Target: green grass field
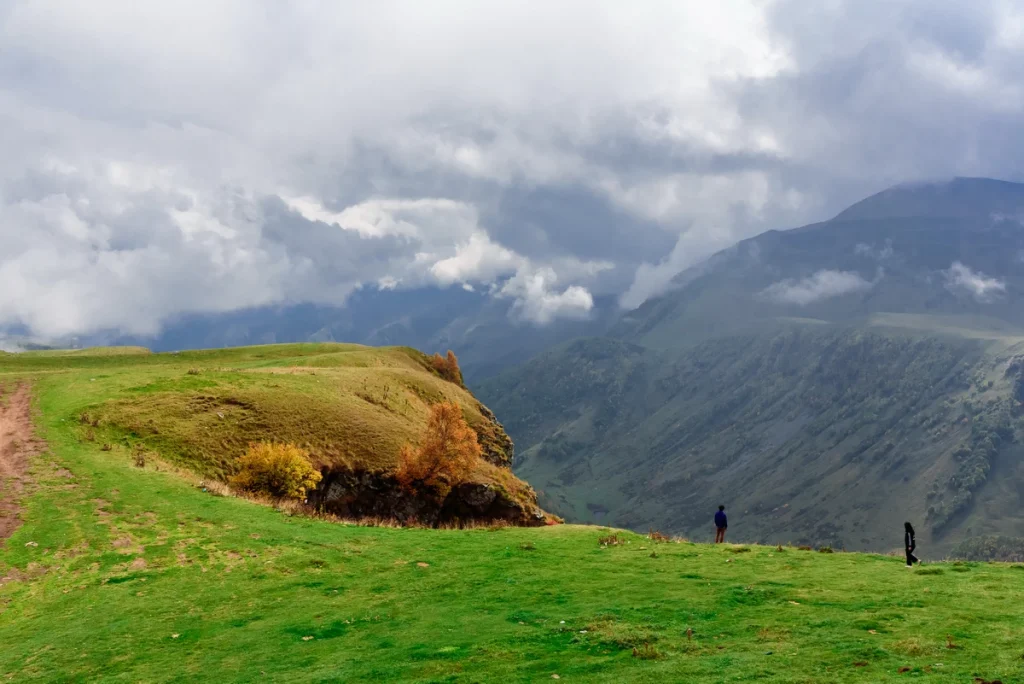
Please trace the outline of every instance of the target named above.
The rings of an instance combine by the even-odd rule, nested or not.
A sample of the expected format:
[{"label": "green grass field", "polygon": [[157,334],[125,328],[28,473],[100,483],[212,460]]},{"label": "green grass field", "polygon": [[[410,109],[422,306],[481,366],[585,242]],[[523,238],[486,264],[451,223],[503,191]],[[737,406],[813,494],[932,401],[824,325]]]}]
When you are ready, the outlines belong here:
[{"label": "green grass field", "polygon": [[[186,375],[197,356],[27,356],[0,360],[0,385],[33,378],[39,429],[51,449],[33,463],[34,486],[24,502],[23,523],[0,553],[0,681],[287,681],[534,682],[559,680],[583,682],[844,682],[1024,680],[1024,565],[939,563],[908,571],[900,559],[871,555],[651,541],[640,534],[620,533],[623,544],[601,548],[602,528],[577,526],[456,531],[356,527],[288,515],[247,501],[208,494],[173,469],[135,468],[125,448],[102,451],[102,439],[85,441],[79,416],[111,398],[119,408],[128,389],[155,383],[225,382],[229,369]],[[296,358],[319,351],[269,349],[200,354],[209,367],[297,366]]]}]

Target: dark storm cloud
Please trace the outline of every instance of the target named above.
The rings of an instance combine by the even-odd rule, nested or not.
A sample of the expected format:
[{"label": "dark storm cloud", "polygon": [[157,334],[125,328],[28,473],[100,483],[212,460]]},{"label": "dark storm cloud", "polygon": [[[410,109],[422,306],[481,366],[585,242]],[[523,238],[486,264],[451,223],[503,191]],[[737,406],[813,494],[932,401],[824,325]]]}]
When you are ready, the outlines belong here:
[{"label": "dark storm cloud", "polygon": [[494,237],[516,251],[528,256],[556,255],[598,260],[607,259],[633,264],[655,257],[670,250],[674,242],[673,236],[655,222],[637,217],[613,205],[608,199],[582,187],[525,187],[517,185],[503,189],[493,212],[482,217]]}]

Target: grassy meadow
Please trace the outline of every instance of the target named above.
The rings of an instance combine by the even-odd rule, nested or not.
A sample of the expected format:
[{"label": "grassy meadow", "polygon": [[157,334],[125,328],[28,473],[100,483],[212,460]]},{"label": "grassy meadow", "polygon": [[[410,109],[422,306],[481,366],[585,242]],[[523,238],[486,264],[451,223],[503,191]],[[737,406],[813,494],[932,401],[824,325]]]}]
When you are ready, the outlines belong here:
[{"label": "grassy meadow", "polygon": [[[354,383],[388,404],[397,429],[410,429],[397,415],[419,415],[418,392],[465,393],[449,383],[434,384],[406,351],[298,345],[171,355],[105,353],[0,355],[0,386],[32,381],[38,426],[50,449],[32,463],[33,486],[24,500],[23,524],[0,550],[0,681],[540,682],[555,679],[582,682],[955,682],[1024,680],[1024,565],[937,563],[908,571],[900,558],[773,547],[656,542],[640,534],[572,525],[526,529],[428,530],[354,526],[290,515],[267,506],[203,491],[198,479],[216,473],[234,441],[217,427],[306,430],[315,450],[314,425],[338,422],[328,387]],[[381,406],[364,400],[365,433],[331,424],[319,448],[360,456],[356,444],[381,439],[373,422]],[[230,397],[186,412],[172,397]],[[152,452],[144,469],[134,466],[131,449],[139,442]],[[235,400],[257,402],[258,420],[246,412]],[[384,385],[403,388],[396,398],[381,399]],[[282,416],[280,423],[265,425],[267,415]]]}]

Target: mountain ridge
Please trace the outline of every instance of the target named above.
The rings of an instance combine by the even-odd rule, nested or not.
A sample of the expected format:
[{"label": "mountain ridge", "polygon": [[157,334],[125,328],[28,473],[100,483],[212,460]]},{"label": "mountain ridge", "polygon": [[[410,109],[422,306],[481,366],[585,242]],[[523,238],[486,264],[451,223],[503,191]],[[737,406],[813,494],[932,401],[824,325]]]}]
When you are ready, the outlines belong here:
[{"label": "mountain ridge", "polygon": [[[894,519],[917,519],[928,543],[946,549],[975,534],[1024,535],[1024,473],[1020,448],[1022,406],[1015,396],[1014,358],[1024,353],[1024,312],[1017,304],[1024,293],[1024,232],[1014,216],[1024,207],[1024,185],[979,179],[957,179],[949,183],[895,187],[864,200],[834,219],[787,231],[771,231],[738,243],[679,275],[675,289],[624,315],[604,339],[565,344],[478,385],[481,396],[498,411],[521,451],[516,471],[531,481],[546,505],[569,519],[700,534],[719,499],[744,502],[746,538],[773,542],[797,540],[884,550]],[[543,378],[577,387],[567,394],[541,386]]]}]

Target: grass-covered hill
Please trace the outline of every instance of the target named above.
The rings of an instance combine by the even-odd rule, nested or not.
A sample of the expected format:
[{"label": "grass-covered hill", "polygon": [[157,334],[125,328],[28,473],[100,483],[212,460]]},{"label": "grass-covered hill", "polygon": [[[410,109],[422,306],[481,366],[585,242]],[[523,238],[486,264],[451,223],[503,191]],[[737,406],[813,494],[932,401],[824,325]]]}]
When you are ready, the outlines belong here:
[{"label": "grass-covered hill", "polygon": [[236,462],[251,442],[266,441],[296,444],[307,450],[314,466],[323,473],[323,486],[343,480],[347,487],[315,492],[309,497],[331,508],[338,496],[352,499],[342,513],[400,518],[411,509],[398,495],[363,497],[367,490],[396,493],[387,474],[394,470],[402,445],[418,443],[424,433],[430,406],[443,401],[456,402],[481,443],[484,457],[462,490],[473,493],[482,488],[498,494],[494,508],[503,503],[502,516],[530,521],[539,515],[531,489],[510,474],[513,445],[493,415],[460,384],[441,378],[424,354],[409,348],[380,348],[335,344],[294,344],[151,355],[141,348],[98,348],[65,352],[49,351],[0,355],[0,379],[34,375],[59,384],[78,401],[74,411],[60,418],[76,425],[79,438],[104,450],[110,459],[130,459],[135,451],[150,452],[150,461],[165,463],[221,483],[234,472]]},{"label": "grass-covered hill", "polygon": [[[0,680],[15,682],[535,682],[539,681],[614,682],[740,681],[795,682],[1008,681],[1024,678],[1024,646],[1019,633],[1024,586],[1024,565],[945,562],[907,570],[901,558],[770,546],[702,545],[580,525],[536,528],[485,526],[468,530],[358,526],[293,514],[241,498],[220,496],[187,475],[187,467],[219,472],[220,424],[247,432],[275,419],[295,440],[329,417],[327,397],[352,381],[361,393],[381,372],[405,392],[408,377],[475,410],[469,394],[424,376],[414,352],[352,347],[272,347],[170,356],[107,353],[0,356],[0,456],[29,453],[27,484],[19,495],[21,525],[0,546]],[[320,458],[359,458],[356,440],[341,430],[332,441],[307,440]],[[155,456],[140,469],[124,442],[145,444]],[[30,382],[32,414],[43,448],[24,434]],[[318,408],[299,428],[297,400]],[[364,411],[386,410],[370,400]],[[191,410],[191,397],[208,397]],[[292,401],[267,399],[280,392]]]},{"label": "grass-covered hill", "polygon": [[832,544],[852,549],[887,550],[901,545],[903,520],[915,521],[930,556],[939,557],[964,538],[984,534],[1019,535],[1024,527],[1024,470],[1018,436],[1020,431],[1019,368],[1013,360],[1024,351],[1024,338],[971,332],[923,335],[911,325],[899,330],[889,318],[885,328],[796,323],[711,341],[681,350],[656,350],[608,338],[581,340],[552,351],[478,388],[481,395],[500,415],[519,446],[517,473],[539,489],[542,505],[571,520],[597,522],[645,530],[651,526],[700,538],[711,537],[710,517],[720,502],[730,507],[731,534],[750,541]]}]

